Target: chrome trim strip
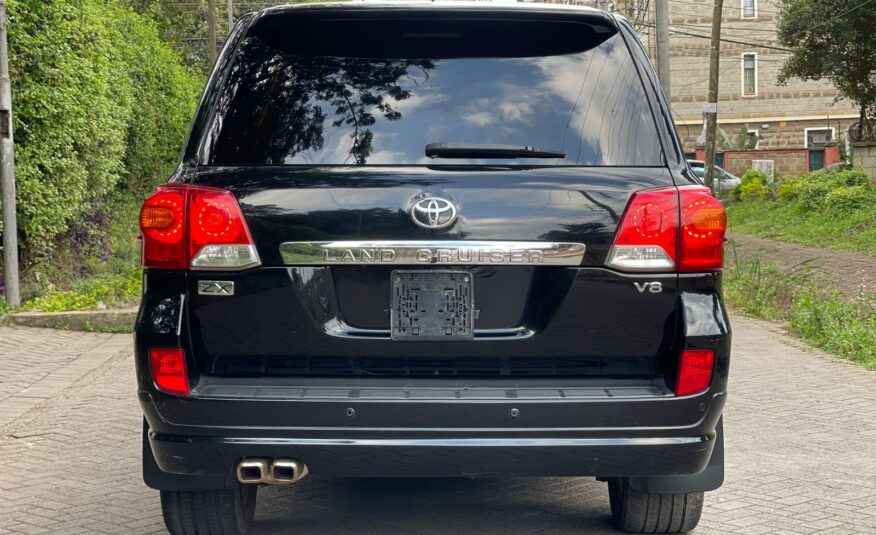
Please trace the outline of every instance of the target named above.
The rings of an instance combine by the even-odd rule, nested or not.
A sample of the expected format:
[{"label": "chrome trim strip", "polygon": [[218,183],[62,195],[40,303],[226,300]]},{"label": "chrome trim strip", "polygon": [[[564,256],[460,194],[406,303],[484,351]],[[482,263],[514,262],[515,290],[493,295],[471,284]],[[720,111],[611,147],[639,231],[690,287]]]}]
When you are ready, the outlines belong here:
[{"label": "chrome trim strip", "polygon": [[[184,437],[185,442],[195,443],[252,445],[319,446],[352,446],[421,447],[447,446],[466,447],[534,447],[571,446],[590,447],[615,446],[661,446],[706,444],[715,440],[715,433],[709,433],[702,435],[679,437],[558,438],[448,438],[426,439],[377,439],[355,438],[276,438],[250,437]],[[150,437],[157,441],[182,442],[177,436],[151,432]],[[530,429],[502,429],[502,431],[529,431]],[[568,427],[559,431],[569,431]]]},{"label": "chrome trim strip", "polygon": [[345,241],[285,242],[280,245],[280,252],[285,265],[529,265],[552,266],[580,266],[586,249],[585,244],[575,243],[527,241],[378,241]]},{"label": "chrome trim strip", "polygon": [[[370,339],[391,340],[391,329],[364,329],[350,326],[341,320],[334,318],[323,324],[325,333],[331,336],[342,338]],[[513,327],[515,328],[483,329],[474,329],[473,341],[490,341],[517,340],[533,336],[536,332],[527,327]]]}]

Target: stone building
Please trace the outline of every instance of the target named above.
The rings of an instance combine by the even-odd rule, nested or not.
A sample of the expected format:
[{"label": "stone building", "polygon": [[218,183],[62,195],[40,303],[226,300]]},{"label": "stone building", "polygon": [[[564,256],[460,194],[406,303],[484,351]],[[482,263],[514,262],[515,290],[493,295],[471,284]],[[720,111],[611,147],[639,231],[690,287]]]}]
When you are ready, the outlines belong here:
[{"label": "stone building", "polygon": [[[824,144],[845,138],[848,127],[858,120],[858,111],[849,101],[837,101],[838,92],[830,83],[790,80],[786,86],[778,86],[777,74],[788,54],[776,38],[776,24],[779,8],[776,0],[725,0],[723,13],[718,114],[719,126],[734,143],[744,126],[751,136],[757,136],[756,148],[777,151],[792,149],[807,149],[806,166],[816,170],[824,165]],[[709,56],[713,1],[705,0],[669,0],[670,22],[672,108],[676,123],[687,153],[693,158],[703,132],[703,104],[708,100]],[[635,23],[644,42],[654,58],[656,43],[654,24],[654,0],[614,0],[611,8],[626,15]],[[776,169],[783,173],[791,170]]]}]

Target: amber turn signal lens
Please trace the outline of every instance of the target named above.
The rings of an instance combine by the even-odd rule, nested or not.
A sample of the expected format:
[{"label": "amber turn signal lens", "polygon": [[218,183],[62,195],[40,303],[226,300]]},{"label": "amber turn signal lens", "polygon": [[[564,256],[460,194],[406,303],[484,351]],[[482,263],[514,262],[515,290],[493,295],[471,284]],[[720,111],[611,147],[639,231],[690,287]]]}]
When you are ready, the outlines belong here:
[{"label": "amber turn signal lens", "polygon": [[692,224],[696,229],[704,231],[724,231],[727,225],[725,212],[723,208],[705,208],[697,210],[692,216]]},{"label": "amber turn signal lens", "polygon": [[159,206],[145,206],[142,210],[140,216],[140,225],[142,229],[165,229],[170,227],[174,222],[174,213],[170,208]]}]

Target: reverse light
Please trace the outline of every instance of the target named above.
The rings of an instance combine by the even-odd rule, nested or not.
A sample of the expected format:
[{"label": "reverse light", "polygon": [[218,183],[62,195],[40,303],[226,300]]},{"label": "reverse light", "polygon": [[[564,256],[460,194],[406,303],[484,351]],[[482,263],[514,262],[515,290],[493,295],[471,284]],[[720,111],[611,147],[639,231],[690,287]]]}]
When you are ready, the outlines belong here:
[{"label": "reverse light", "polygon": [[188,395],[190,391],[184,350],[180,348],[151,348],[149,353],[152,376],[156,387],[163,392],[180,395]]},{"label": "reverse light", "polygon": [[208,187],[167,184],[157,188],[154,194],[145,201],[140,214],[140,225],[143,238],[143,266],[153,268],[207,270],[238,270],[253,267],[261,263],[241,210],[233,194],[226,190]]},{"label": "reverse light", "polygon": [[714,352],[711,350],[683,350],[680,356],[675,389],[676,396],[682,396],[701,393],[710,385],[712,377],[714,365]]},{"label": "reverse light", "polygon": [[722,205],[707,188],[699,186],[681,186],[660,188],[638,191],[631,196],[618,228],[614,243],[607,260],[607,265],[622,271],[635,272],[698,272],[720,270],[723,266],[723,247],[726,229],[726,215]]}]

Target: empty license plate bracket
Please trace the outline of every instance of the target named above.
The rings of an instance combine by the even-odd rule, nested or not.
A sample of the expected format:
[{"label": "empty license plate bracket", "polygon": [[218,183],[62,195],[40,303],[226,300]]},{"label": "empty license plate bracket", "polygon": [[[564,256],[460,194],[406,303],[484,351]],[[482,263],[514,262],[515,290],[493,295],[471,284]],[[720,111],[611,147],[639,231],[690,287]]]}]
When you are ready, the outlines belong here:
[{"label": "empty license plate bracket", "polygon": [[396,270],[392,272],[391,323],[391,336],[393,340],[406,341],[432,341],[469,340],[473,339],[474,309],[473,276],[469,271],[447,270]]}]

